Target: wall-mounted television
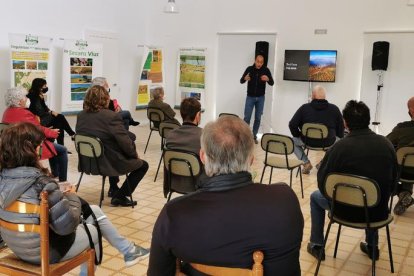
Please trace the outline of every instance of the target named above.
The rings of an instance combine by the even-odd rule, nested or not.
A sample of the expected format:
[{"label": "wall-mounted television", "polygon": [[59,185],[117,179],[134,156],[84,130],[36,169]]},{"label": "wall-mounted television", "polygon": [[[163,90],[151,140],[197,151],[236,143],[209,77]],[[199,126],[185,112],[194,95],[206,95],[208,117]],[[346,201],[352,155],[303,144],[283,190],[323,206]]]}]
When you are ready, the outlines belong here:
[{"label": "wall-mounted television", "polygon": [[335,82],[337,51],[335,50],[285,50],[284,69],[284,74],[283,79],[293,81],[322,82]]}]

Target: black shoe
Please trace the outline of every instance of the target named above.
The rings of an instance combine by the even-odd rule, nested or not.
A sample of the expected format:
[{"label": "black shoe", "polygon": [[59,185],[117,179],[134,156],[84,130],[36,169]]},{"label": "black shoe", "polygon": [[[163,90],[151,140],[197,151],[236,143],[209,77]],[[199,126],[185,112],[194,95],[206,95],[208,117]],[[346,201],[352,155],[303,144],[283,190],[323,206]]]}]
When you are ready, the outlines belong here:
[{"label": "black shoe", "polygon": [[133,126],[137,126],[141,123],[140,122],[132,120],[132,122],[131,120],[129,124]]},{"label": "black shoe", "polygon": [[[368,245],[368,244],[364,242],[360,242],[360,248],[362,252],[364,252],[372,261],[372,247]],[[375,259],[378,260],[379,258],[379,250],[377,246],[376,245],[375,252]]]},{"label": "black shoe", "polygon": [[317,259],[319,259],[319,255],[322,250],[322,254],[321,259],[323,262],[325,259],[325,253],[323,248],[321,247],[323,246],[313,245],[312,247],[311,243],[308,243],[307,248],[307,252],[313,256]]},{"label": "black shoe", "polygon": [[71,151],[67,151],[68,156],[69,155],[72,155],[72,152]]},{"label": "black shoe", "polygon": [[119,189],[120,188],[114,188],[110,187],[108,191],[108,197],[112,197],[116,195],[118,193]]},{"label": "black shoe", "polygon": [[128,207],[137,205],[137,201],[132,201],[129,198],[125,197],[120,198],[116,197],[113,197],[111,201],[111,205],[115,207],[120,206],[124,207]]}]

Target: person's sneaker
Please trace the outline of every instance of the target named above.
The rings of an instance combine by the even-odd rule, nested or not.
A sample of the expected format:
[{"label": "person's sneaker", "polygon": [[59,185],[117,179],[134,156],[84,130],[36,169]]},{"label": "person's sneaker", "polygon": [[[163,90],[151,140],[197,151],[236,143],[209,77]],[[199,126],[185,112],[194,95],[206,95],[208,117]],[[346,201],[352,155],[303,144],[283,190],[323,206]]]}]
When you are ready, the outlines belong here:
[{"label": "person's sneaker", "polygon": [[307,248],[307,252],[317,259],[319,259],[319,255],[322,250],[322,254],[321,259],[323,262],[325,259],[325,253],[323,248],[322,247],[322,246],[315,245],[311,245],[311,243],[308,243]]},{"label": "person's sneaker", "polygon": [[133,126],[137,126],[141,123],[140,122],[133,120],[132,121],[131,120],[129,124]]},{"label": "person's sneaker", "polygon": [[302,170],[302,174],[310,174],[310,172],[313,167],[310,162],[309,160],[308,162],[304,163],[303,166]]},{"label": "person's sneaker", "polygon": [[72,155],[72,152],[71,151],[67,151],[68,156],[69,155]]},{"label": "person's sneaker", "polygon": [[126,207],[136,206],[137,205],[137,201],[132,201],[128,198],[124,196],[120,197],[113,197],[111,201],[111,206],[115,207],[119,206]]},{"label": "person's sneaker", "polygon": [[398,194],[399,199],[393,210],[394,214],[398,215],[402,215],[408,208],[409,207],[414,204],[414,200],[411,196],[410,192],[406,191],[404,191]]},{"label": "person's sneaker", "polygon": [[[372,247],[368,245],[368,244],[364,242],[360,242],[360,247],[361,251],[367,255],[372,261]],[[379,258],[379,250],[377,246],[376,245],[375,252],[375,260],[378,260]]]},{"label": "person's sneaker", "polygon": [[150,251],[149,250],[142,247],[134,244],[134,249],[126,254],[124,256],[125,265],[128,267],[133,265],[137,263],[139,261],[148,257],[150,253]]}]

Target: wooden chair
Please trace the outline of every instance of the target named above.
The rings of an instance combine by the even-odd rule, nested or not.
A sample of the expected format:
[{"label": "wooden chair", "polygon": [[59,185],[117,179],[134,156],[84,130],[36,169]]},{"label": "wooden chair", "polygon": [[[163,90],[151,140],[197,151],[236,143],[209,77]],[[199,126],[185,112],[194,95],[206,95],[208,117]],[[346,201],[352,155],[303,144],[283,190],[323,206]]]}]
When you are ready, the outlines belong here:
[{"label": "wooden chair", "polygon": [[[339,224],[337,236],[334,253],[334,259],[336,257],[341,230],[342,225],[356,229],[377,230],[386,226],[386,230],[388,245],[388,249],[390,261],[391,272],[394,273],[393,259],[392,254],[391,242],[389,230],[389,224],[393,221],[393,217],[390,213],[385,220],[377,221],[372,221],[369,217],[368,208],[376,206],[380,202],[381,193],[380,189],[376,181],[368,178],[359,176],[346,174],[333,173],[328,175],[325,181],[325,195],[327,196],[328,200],[332,202],[331,209],[329,213],[329,222],[324,240],[324,247],[325,247],[329,234],[331,226],[334,222]],[[353,207],[357,207],[365,209],[365,222],[359,223],[352,222],[342,218],[336,214],[335,205],[338,203],[344,204]],[[372,248],[372,275],[375,275],[375,245]],[[315,276],[318,274],[323,250],[321,250],[319,255],[317,267],[315,272]]]},{"label": "wooden chair", "polygon": [[[264,167],[262,173],[260,183],[262,183],[266,167],[269,166],[271,167],[269,182],[271,184],[273,168],[288,169],[290,172],[290,187],[292,187],[292,173],[295,168],[298,168],[300,175],[302,198],[304,197],[301,167],[303,161],[295,158],[293,159],[289,158],[294,150],[294,143],[292,138],[287,136],[278,134],[267,133],[262,136],[261,143],[261,147],[266,153],[264,163]],[[274,156],[275,155],[282,155],[282,157]]]},{"label": "wooden chair", "polygon": [[40,216],[40,224],[23,224],[11,223],[0,219],[0,224],[1,228],[11,231],[22,232],[30,232],[40,234],[40,238],[41,242],[40,246],[41,258],[41,265],[34,265],[23,261],[16,257],[13,253],[1,258],[0,259],[0,273],[8,275],[17,275],[21,276],[30,275],[40,275],[44,276],[55,275],[62,275],[70,271],[83,263],[88,262],[88,276],[94,275],[94,271],[95,251],[92,249],[87,249],[77,256],[69,260],[54,264],[49,264],[49,219],[48,194],[44,190],[41,194],[41,200],[40,205],[38,205],[16,201],[5,210],[16,213]]},{"label": "wooden chair", "polygon": [[[165,120],[165,115],[163,111],[161,109],[153,107],[152,108],[148,107],[147,110],[147,117],[149,120],[150,133],[148,138],[144,152],[145,155],[150,139],[151,135],[153,131],[159,131],[159,124]],[[161,151],[162,149],[162,143],[161,145]]]},{"label": "wooden chair", "polygon": [[[76,188],[76,192],[78,191],[84,172],[88,175],[102,175],[102,184],[101,195],[99,205],[101,207],[104,196],[104,192],[105,180],[107,176],[102,172],[100,168],[98,159],[102,156],[104,152],[104,148],[103,144],[99,138],[87,135],[75,134],[74,141],[75,139],[75,147],[78,154],[78,171],[81,172]],[[128,185],[131,203],[133,200],[131,191],[128,180],[128,174],[126,174],[126,180]],[[133,204],[131,208],[134,208]]]},{"label": "wooden chair", "polygon": [[[201,264],[191,263],[190,265],[196,270],[205,274],[215,276],[263,276],[264,272],[262,263],[264,258],[264,255],[262,251],[254,251],[253,256],[254,263],[251,269],[236,268],[222,267],[205,265]],[[176,270],[176,276],[186,276],[180,270],[181,264],[180,260],[177,259]]]},{"label": "wooden chair", "polygon": [[[202,164],[199,158],[195,153],[181,150],[164,149],[164,165],[167,170],[168,183],[169,193],[167,201],[169,201],[173,192],[184,194],[195,191],[198,177],[202,171]],[[188,188],[188,185],[184,187],[185,181],[173,181],[173,176],[181,176],[190,178],[192,184],[191,188]]]},{"label": "wooden chair", "polygon": [[169,132],[172,130],[180,127],[180,125],[176,123],[172,122],[161,122],[159,126],[159,133],[161,137],[161,143],[163,151],[161,154],[161,155],[156,173],[154,180],[154,182],[156,181],[157,177],[160,167],[163,157],[165,145],[166,138]]}]

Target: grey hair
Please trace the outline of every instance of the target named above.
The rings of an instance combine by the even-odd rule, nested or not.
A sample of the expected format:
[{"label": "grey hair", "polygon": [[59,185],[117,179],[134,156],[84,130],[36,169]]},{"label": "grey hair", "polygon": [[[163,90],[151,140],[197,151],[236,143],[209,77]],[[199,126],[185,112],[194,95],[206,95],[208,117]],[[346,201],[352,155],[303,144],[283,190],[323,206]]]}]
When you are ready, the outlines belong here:
[{"label": "grey hair", "polygon": [[107,84],[107,79],[104,77],[95,77],[92,81],[92,85],[90,86],[98,85],[104,87],[105,87],[106,82]]},{"label": "grey hair", "polygon": [[201,147],[205,153],[205,171],[207,176],[211,176],[234,173],[245,171],[249,171],[253,154],[254,143],[252,134],[248,125],[242,119],[232,116],[221,116],[216,121],[208,123],[203,130],[201,137]]},{"label": "grey hair", "polygon": [[27,90],[23,87],[14,87],[16,88],[11,88],[7,89],[5,96],[5,102],[7,107],[20,107],[20,102],[25,98],[27,94]]},{"label": "grey hair", "polygon": [[312,90],[312,97],[315,99],[325,99],[326,97],[326,90],[323,86],[319,85],[316,85]]},{"label": "grey hair", "polygon": [[158,87],[154,88],[151,92],[154,100],[159,100],[162,96],[163,94],[164,96],[164,89],[161,87]]}]

